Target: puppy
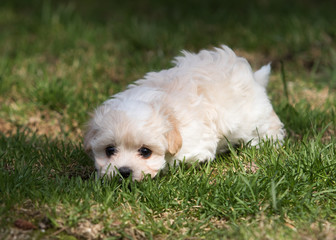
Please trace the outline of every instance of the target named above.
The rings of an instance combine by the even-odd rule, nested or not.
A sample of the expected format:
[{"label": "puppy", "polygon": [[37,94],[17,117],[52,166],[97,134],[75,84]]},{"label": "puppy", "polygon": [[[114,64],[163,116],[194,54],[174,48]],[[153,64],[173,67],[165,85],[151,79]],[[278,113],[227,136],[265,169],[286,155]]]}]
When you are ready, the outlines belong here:
[{"label": "puppy", "polygon": [[226,150],[228,143],[233,144],[244,142],[254,146],[259,144],[261,140],[269,139],[280,144],[285,135],[283,125],[274,111],[266,93],[266,88],[270,72],[270,65],[263,66],[260,70],[253,72],[247,60],[236,56],[234,52],[225,45],[212,51],[204,50],[196,54],[183,51],[183,56],[175,58],[173,68],[156,72],[149,73],[142,79],[138,80],[124,91],[116,94],[102,104],[95,112],[88,126],[84,139],[84,149],[94,157],[96,168],[100,176],[106,175],[113,176],[119,172],[124,178],[131,176],[133,180],[141,181],[145,175],[149,174],[153,177],[168,165],[181,161],[192,162],[197,161],[201,162],[214,160],[216,154]]}]

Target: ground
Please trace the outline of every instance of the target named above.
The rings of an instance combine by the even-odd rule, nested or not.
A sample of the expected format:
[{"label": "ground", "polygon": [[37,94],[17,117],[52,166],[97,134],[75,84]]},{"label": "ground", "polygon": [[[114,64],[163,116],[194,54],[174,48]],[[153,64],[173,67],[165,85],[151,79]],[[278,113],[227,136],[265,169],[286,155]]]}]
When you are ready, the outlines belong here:
[{"label": "ground", "polygon": [[[139,2],[127,1],[41,1],[2,0],[0,6],[0,105],[0,239],[259,239],[335,239],[336,233],[336,146],[336,114],[336,35],[334,11],[336,4],[332,1],[248,1],[244,0],[226,1],[161,1],[147,0]],[[285,125],[287,136],[283,146],[277,149],[268,142],[260,149],[243,146],[233,148],[226,154],[219,156],[210,164],[187,166],[183,164],[156,179],[147,179],[141,183],[96,179],[92,160],[83,151],[82,141],[85,124],[94,108],[113,94],[124,89],[131,82],[142,77],[147,72],[172,67],[171,59],[183,49],[192,51],[219,46],[226,43],[239,55],[247,58],[254,69],[271,62],[272,70],[268,91],[275,110]]]}]

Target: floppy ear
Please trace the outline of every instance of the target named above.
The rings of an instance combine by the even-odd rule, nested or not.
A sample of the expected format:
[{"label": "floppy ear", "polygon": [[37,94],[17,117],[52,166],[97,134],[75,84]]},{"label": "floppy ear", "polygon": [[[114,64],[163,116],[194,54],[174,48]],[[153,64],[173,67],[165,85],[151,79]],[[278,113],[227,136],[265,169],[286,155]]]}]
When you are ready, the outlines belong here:
[{"label": "floppy ear", "polygon": [[170,116],[169,115],[168,119],[172,126],[172,128],[166,135],[166,136],[168,143],[168,152],[173,155],[174,155],[181,149],[182,145],[182,138],[177,126],[177,120],[174,118]]},{"label": "floppy ear", "polygon": [[168,152],[173,155],[174,155],[181,149],[182,145],[182,138],[179,131],[176,129],[172,129],[171,131],[167,133],[168,147]]}]

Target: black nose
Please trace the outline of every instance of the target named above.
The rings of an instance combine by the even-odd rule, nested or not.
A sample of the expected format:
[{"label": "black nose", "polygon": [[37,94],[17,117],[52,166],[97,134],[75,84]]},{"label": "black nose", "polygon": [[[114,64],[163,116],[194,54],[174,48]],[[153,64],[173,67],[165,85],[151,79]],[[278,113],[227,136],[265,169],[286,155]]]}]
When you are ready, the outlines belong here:
[{"label": "black nose", "polygon": [[127,178],[131,175],[132,171],[130,168],[126,167],[122,167],[118,169],[120,174],[121,174],[123,178]]}]

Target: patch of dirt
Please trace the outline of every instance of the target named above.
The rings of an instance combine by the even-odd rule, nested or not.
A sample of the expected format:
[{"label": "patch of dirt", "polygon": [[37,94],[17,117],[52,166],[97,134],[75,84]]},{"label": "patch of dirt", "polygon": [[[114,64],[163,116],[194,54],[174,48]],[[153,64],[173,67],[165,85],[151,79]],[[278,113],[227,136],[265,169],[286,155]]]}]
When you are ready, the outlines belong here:
[{"label": "patch of dirt", "polygon": [[322,138],[321,140],[325,143],[330,142],[333,136],[334,138],[336,135],[336,126],[329,126],[323,134]]},{"label": "patch of dirt", "polygon": [[102,212],[101,206],[97,204],[91,205],[89,210],[88,215],[78,215],[79,220],[74,226],[70,227],[68,225],[67,220],[72,211],[71,207],[66,207],[62,205],[57,206],[56,211],[57,219],[56,219],[58,230],[55,231],[49,236],[56,237],[61,233],[64,232],[69,235],[74,236],[79,239],[104,239],[110,237],[115,237],[119,239],[123,239],[122,234],[126,234],[128,236],[133,239],[146,239],[144,232],[139,229],[135,226],[133,222],[123,220],[122,217],[125,212],[132,212],[132,214],[138,210],[133,208],[127,203],[125,203],[115,209],[106,208]]},{"label": "patch of dirt", "polygon": [[15,240],[13,239],[22,240],[28,240],[32,239],[32,231],[34,230],[22,230],[17,228],[13,228],[1,229],[0,227],[0,239],[7,240]]},{"label": "patch of dirt", "polygon": [[293,82],[289,82],[288,84],[288,88],[290,99],[290,104],[294,105],[299,102],[303,100],[306,100],[310,105],[312,109],[315,109],[323,107],[324,105],[331,97],[329,93],[330,91],[328,87],[326,87],[321,90],[313,89],[306,86],[302,86],[299,84]]},{"label": "patch of dirt", "polygon": [[68,231],[69,233],[84,239],[95,239],[99,238],[100,240],[103,236],[103,234],[102,230],[104,229],[104,225],[101,223],[93,223],[90,221],[86,219],[82,219],[77,225],[78,226],[69,229]]},{"label": "patch of dirt", "polygon": [[250,163],[244,163],[244,167],[246,172],[249,173],[255,174],[259,169],[259,167],[255,162],[251,161]]},{"label": "patch of dirt", "polygon": [[[288,86],[289,96],[289,100],[290,104],[294,106],[296,104],[303,100],[307,102],[312,110],[317,109],[321,109],[327,113],[330,113],[331,110],[335,111],[336,107],[328,102],[335,102],[335,96],[330,89],[326,87],[320,90],[314,89],[303,85],[299,82],[293,83],[295,82],[289,82]],[[330,141],[332,137],[336,136],[336,125],[330,124],[327,128],[323,134],[322,139],[323,142],[326,142]],[[331,106],[326,107],[328,103]]]},{"label": "patch of dirt", "polygon": [[62,122],[63,116],[56,112],[40,111],[32,115],[27,120],[24,125],[28,127],[39,135],[45,135],[52,138],[56,138],[61,136],[66,136],[71,139],[77,139],[82,133],[81,129],[79,128],[79,124],[74,120],[72,121],[71,126],[67,125]]},{"label": "patch of dirt", "polygon": [[27,112],[26,115],[28,116],[20,116],[18,115],[10,118],[0,118],[0,132],[4,133],[7,137],[8,136],[15,133],[18,128],[27,128],[33,133],[40,135],[45,135],[49,138],[55,139],[57,138],[77,141],[82,138],[82,130],[78,123],[74,119],[70,126],[64,123],[64,116],[56,112],[46,111],[39,111]]},{"label": "patch of dirt", "polygon": [[299,230],[299,234],[303,240],[313,240],[318,239],[331,240],[335,240],[336,232],[336,228],[331,223],[327,221],[322,221],[324,222],[315,222],[310,225],[309,229],[301,229]]},{"label": "patch of dirt", "polygon": [[0,119],[0,132],[7,134],[5,135],[13,134],[15,132],[16,128],[12,123],[1,118]]}]

